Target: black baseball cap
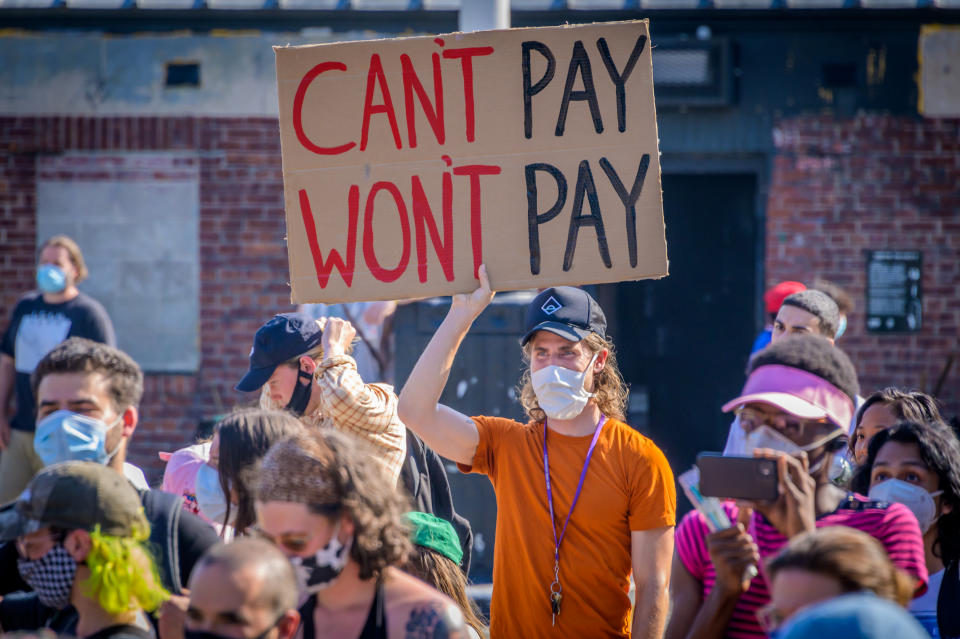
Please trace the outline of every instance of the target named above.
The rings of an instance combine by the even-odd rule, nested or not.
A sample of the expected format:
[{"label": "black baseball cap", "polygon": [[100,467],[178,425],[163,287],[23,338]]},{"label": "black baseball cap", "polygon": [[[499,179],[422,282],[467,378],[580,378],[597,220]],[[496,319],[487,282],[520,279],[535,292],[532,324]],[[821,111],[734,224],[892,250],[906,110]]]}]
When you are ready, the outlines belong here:
[{"label": "black baseball cap", "polygon": [[93,462],[69,461],[46,467],[35,476],[17,500],[0,509],[0,541],[8,541],[47,527],[69,530],[79,529],[92,531],[99,525],[101,532],[109,536],[130,537],[136,529],[147,530],[147,524],[139,494],[124,476],[113,469]]},{"label": "black baseball cap", "polygon": [[545,330],[571,341],[580,341],[591,333],[595,333],[605,338],[606,324],[605,315],[597,302],[585,291],[575,287],[561,286],[546,289],[537,295],[528,306],[525,325],[527,330],[520,342],[524,346],[536,331]]},{"label": "black baseball cap", "polygon": [[322,332],[316,320],[307,313],[288,313],[275,316],[256,332],[253,346],[250,353],[250,368],[234,389],[248,393],[257,390],[265,384],[279,365],[297,356],[305,354],[321,343]]}]

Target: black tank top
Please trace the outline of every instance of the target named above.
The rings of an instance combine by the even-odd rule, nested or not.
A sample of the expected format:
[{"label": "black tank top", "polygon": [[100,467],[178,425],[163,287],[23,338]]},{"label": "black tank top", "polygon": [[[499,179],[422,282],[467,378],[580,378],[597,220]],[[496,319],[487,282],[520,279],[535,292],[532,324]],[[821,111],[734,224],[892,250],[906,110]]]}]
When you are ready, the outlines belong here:
[{"label": "black tank top", "polygon": [[[384,585],[382,580],[378,580],[375,591],[375,595],[364,626],[357,639],[387,639],[387,631],[385,619],[385,600]],[[316,606],[316,595],[309,598],[299,610],[303,629],[303,639],[322,639],[316,632],[314,615]]]}]

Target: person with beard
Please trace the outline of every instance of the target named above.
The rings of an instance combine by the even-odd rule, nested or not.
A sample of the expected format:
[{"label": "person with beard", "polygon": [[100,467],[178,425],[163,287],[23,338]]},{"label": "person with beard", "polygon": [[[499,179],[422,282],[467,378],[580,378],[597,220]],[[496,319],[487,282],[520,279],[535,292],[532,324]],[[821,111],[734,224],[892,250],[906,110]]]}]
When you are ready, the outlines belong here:
[{"label": "person with beard", "polygon": [[73,606],[77,615],[75,635],[81,639],[154,639],[155,633],[146,613],[157,609],[170,595],[161,585],[156,566],[146,547],[150,532],[137,491],[122,475],[98,463],[73,461],[48,466],[34,478],[19,499],[0,510],[0,541],[14,541],[19,555],[17,567],[22,578],[37,592],[42,603],[59,611]]},{"label": "person with beard", "polygon": [[[116,342],[113,325],[106,311],[98,301],[78,290],[77,285],[87,277],[88,271],[79,246],[67,236],[59,235],[46,240],[40,251],[36,279],[38,289],[23,296],[14,307],[10,321],[0,342],[0,451],[5,451],[0,457],[0,504],[14,500],[44,464],[34,451],[34,433],[37,408],[31,383],[31,375],[45,355],[69,337],[82,337],[114,346]],[[8,421],[9,400],[15,396],[16,410]]]},{"label": "person with beard", "polygon": [[360,376],[351,353],[356,330],[348,321],[333,317],[316,320],[304,313],[278,314],[257,331],[250,355],[250,368],[235,388],[243,392],[261,391],[261,408],[284,409],[295,415],[308,427],[332,427],[365,440],[375,449],[377,462],[384,468],[394,483],[398,480],[406,455],[406,428],[397,415],[397,397],[391,386],[380,384],[366,384]]}]

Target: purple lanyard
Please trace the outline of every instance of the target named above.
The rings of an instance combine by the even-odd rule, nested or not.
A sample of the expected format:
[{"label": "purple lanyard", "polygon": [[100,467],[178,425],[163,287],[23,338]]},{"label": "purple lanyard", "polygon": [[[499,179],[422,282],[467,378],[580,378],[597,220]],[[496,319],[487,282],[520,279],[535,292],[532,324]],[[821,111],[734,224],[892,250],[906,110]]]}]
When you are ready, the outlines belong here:
[{"label": "purple lanyard", "polygon": [[559,563],[559,548],[582,489],[589,464],[603,426],[606,420],[606,415],[601,415],[592,438],[579,479],[575,494],[559,537],[557,535],[552,495],[547,444],[547,429],[546,420],[544,424],[543,449],[544,468],[547,496],[551,521],[555,543],[555,562]]}]

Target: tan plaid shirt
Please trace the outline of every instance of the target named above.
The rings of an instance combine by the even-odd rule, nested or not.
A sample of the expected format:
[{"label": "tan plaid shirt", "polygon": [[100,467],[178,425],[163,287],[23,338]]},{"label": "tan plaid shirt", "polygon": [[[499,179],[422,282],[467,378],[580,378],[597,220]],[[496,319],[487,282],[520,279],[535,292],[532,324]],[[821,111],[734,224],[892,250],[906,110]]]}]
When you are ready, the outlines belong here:
[{"label": "tan plaid shirt", "polygon": [[397,413],[398,397],[391,386],[383,384],[365,384],[358,373],[355,360],[346,354],[324,359],[319,364],[314,376],[322,392],[320,407],[311,414],[302,416],[301,421],[310,426],[333,427],[353,434],[371,444],[380,454],[376,459],[395,481],[397,481],[406,455],[406,430]]}]

